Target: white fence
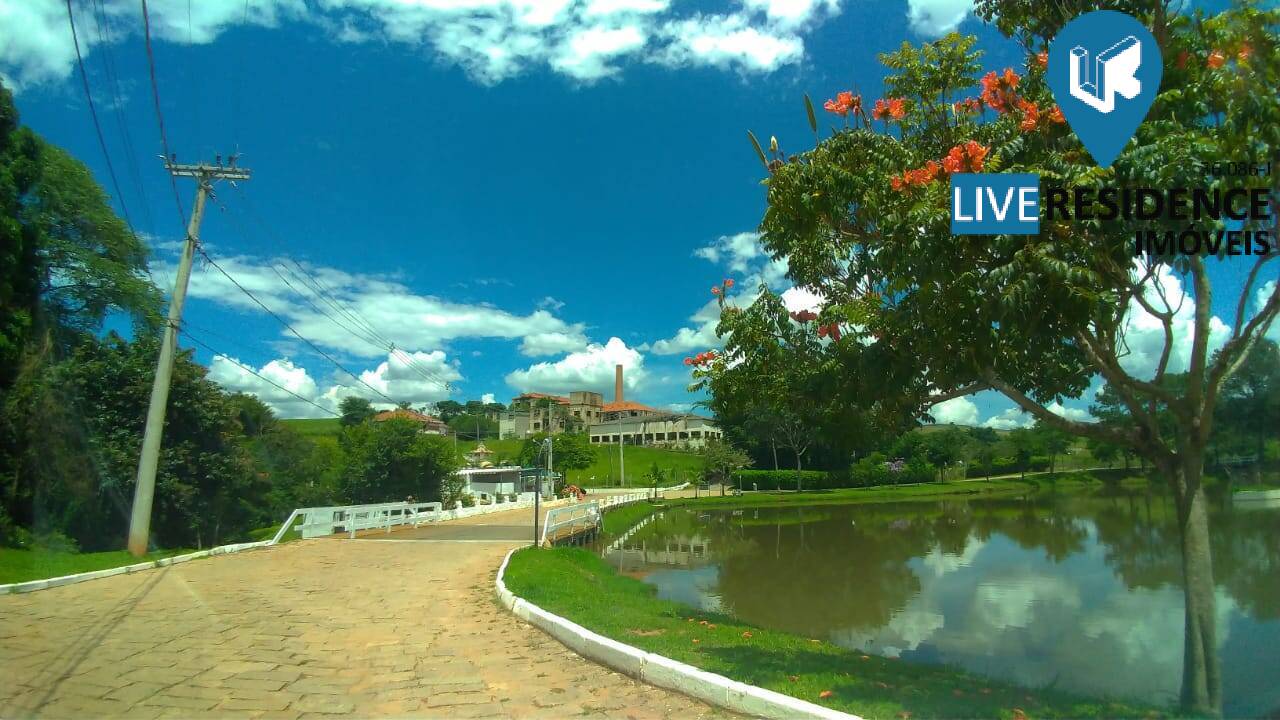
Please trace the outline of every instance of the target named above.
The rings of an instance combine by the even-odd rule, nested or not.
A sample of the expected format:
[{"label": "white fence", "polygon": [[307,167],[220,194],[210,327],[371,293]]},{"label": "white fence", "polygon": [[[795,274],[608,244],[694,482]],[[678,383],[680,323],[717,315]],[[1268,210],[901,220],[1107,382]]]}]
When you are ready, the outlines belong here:
[{"label": "white fence", "polygon": [[539,544],[544,546],[549,540],[553,541],[563,536],[570,536],[584,530],[599,527],[604,509],[649,499],[651,496],[649,492],[637,492],[623,495],[604,495],[594,501],[553,508],[547,512]]},{"label": "white fence", "polygon": [[440,502],[414,503],[397,502],[375,504],[302,508],[294,510],[270,543],[277,544],[294,525],[295,519],[303,519],[297,528],[303,538],[312,538],[348,531],[353,538],[357,530],[385,528],[388,533],[392,527],[412,524],[415,528],[422,523],[438,521],[444,518],[443,508]]}]

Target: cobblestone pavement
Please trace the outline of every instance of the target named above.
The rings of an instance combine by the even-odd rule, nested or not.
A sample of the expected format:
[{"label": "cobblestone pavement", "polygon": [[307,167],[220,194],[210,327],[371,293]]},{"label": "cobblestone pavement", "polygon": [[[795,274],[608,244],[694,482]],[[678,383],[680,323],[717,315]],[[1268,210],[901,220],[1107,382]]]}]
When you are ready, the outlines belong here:
[{"label": "cobblestone pavement", "polygon": [[[552,638],[511,616],[493,599],[493,577],[504,553],[519,542],[490,539],[469,542],[324,539],[298,542],[31,593],[0,596],[0,717],[274,717],[373,716],[557,718],[576,716],[632,718],[700,718],[725,714],[687,697],[648,686],[579,657]],[[480,527],[520,527],[516,515],[504,513],[459,522]],[[393,532],[389,539],[410,539]]]}]

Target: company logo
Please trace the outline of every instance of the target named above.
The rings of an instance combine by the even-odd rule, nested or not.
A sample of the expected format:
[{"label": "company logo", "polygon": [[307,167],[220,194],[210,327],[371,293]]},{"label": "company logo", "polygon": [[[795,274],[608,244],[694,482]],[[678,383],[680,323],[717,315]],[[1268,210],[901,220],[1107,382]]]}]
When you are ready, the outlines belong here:
[{"label": "company logo", "polygon": [[1046,79],[1068,123],[1099,166],[1109,167],[1132,137],[1145,117],[1158,91],[1162,74],[1162,60],[1155,39],[1143,25],[1129,15],[1113,11],[1095,11],[1077,17],[1063,27],[1050,46]]},{"label": "company logo", "polygon": [[1039,234],[1039,176],[1035,174],[1003,173],[957,173],[950,176],[951,210],[951,231],[953,235]]}]

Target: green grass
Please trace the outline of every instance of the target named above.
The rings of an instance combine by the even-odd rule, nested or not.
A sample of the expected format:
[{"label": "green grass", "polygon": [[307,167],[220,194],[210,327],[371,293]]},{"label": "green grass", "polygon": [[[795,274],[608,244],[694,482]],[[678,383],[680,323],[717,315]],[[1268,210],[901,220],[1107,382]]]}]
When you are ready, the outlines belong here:
[{"label": "green grass", "polygon": [[[678,498],[665,501],[667,505],[695,505],[701,507],[762,507],[783,504],[821,505],[920,500],[928,500],[949,496],[1012,495],[1039,491],[1043,486],[1031,479],[1025,481],[1009,480],[976,481],[841,489],[795,492],[778,491],[750,493],[735,497],[714,495],[697,498]],[[1064,479],[1055,485],[1061,489],[1074,482],[1082,486],[1086,483]]]},{"label": "green grass", "polygon": [[0,584],[5,584],[57,577],[129,565],[191,552],[191,549],[177,549],[153,552],[142,558],[136,558],[125,550],[88,553],[73,553],[37,549],[25,550],[4,548],[0,550]]},{"label": "green grass", "polygon": [[611,509],[607,509],[603,515],[601,529],[605,534],[616,535],[626,531],[662,506],[646,501],[639,501]]},{"label": "green grass", "polygon": [[321,418],[319,419],[280,419],[281,424],[302,435],[311,437],[322,436],[337,436],[341,429],[338,418]]},{"label": "green grass", "polygon": [[[283,523],[279,524],[255,529],[248,532],[249,541],[263,541],[272,539],[279,530]],[[281,538],[280,544],[286,543],[301,538],[300,532],[296,529],[303,523],[304,517],[296,518],[291,528]]]},{"label": "green grass", "polygon": [[1140,717],[1155,709],[1134,704],[1086,698],[1050,690],[1030,689],[945,667],[915,664],[845,649],[829,643],[749,625],[726,616],[699,612],[684,606],[656,598],[654,588],[638,580],[618,575],[606,562],[585,550],[575,548],[527,549],[514,554],[504,577],[511,592],[607,637],[738,680],[868,718],[909,718],[958,717],[1014,718],[1021,712],[1030,717]]}]

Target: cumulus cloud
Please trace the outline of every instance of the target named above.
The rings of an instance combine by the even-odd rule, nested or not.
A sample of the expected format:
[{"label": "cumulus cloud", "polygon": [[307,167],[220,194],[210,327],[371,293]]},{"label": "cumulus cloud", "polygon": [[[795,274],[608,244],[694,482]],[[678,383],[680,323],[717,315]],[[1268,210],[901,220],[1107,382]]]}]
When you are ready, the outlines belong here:
[{"label": "cumulus cloud", "polygon": [[[387,340],[404,351],[435,350],[453,340],[467,338],[521,339],[520,350],[530,356],[548,355],[586,347],[585,325],[565,322],[545,308],[523,315],[488,306],[457,303],[436,296],[419,294],[400,281],[380,276],[360,274],[278,258],[236,256],[217,259],[220,266],[276,313],[285,318],[298,332],[322,347],[353,357],[372,358],[387,354]],[[213,267],[196,268],[191,276],[189,296],[250,313],[265,314],[262,308]],[[154,264],[153,272],[162,287],[171,286],[175,264],[164,261]],[[288,330],[281,328],[281,339],[296,340]]]},{"label": "cumulus cloud", "polygon": [[442,351],[428,353],[390,354],[377,367],[357,373],[361,382],[336,370],[324,383],[318,382],[307,369],[288,358],[273,359],[258,369],[238,359],[215,355],[210,364],[208,377],[229,391],[252,394],[270,406],[279,416],[289,418],[311,418],[328,417],[337,412],[342,399],[349,396],[364,397],[380,407],[392,407],[389,403],[372,390],[377,390],[397,403],[426,404],[447,398],[449,393],[446,383],[462,379],[457,367],[449,362]]},{"label": "cumulus cloud", "polygon": [[494,393],[486,393],[482,395],[481,400],[482,403],[489,404],[496,402]]},{"label": "cumulus cloud", "polygon": [[[1165,308],[1165,299],[1175,312],[1173,320],[1173,344],[1167,372],[1176,373],[1185,372],[1189,366],[1194,324],[1194,297],[1185,290],[1181,279],[1166,266],[1161,266],[1152,280],[1144,284],[1144,298],[1159,311]],[[1165,342],[1163,327],[1160,321],[1145,310],[1137,300],[1131,300],[1124,331],[1124,345],[1117,350],[1122,368],[1139,379],[1149,379],[1154,376]],[[1231,328],[1214,315],[1210,320],[1210,333],[1208,348],[1210,354],[1222,347],[1230,336]]]},{"label": "cumulus cloud", "polygon": [[624,387],[629,391],[639,388],[646,378],[643,355],[619,338],[613,337],[604,345],[592,344],[555,362],[542,362],[509,373],[505,378],[507,384],[521,392],[541,392],[563,394],[577,390],[592,390],[609,396],[614,385],[615,365],[623,364],[625,374]]},{"label": "cumulus cloud", "polygon": [[[462,68],[476,81],[490,85],[538,68],[547,68],[578,81],[590,82],[617,74],[628,60],[679,66],[708,66],[748,72],[769,72],[802,59],[804,52],[804,33],[839,12],[838,0],[739,0],[718,13],[703,13],[662,0],[425,0],[256,0],[246,6],[238,2],[183,2],[179,0],[152,0],[149,6],[153,37],[175,43],[206,44],[240,22],[270,28],[286,21],[314,25],[335,42],[351,44],[389,42],[424,51],[424,55]],[[72,70],[74,55],[64,10],[58,3],[0,0],[0,74],[19,87],[66,79]],[[142,27],[140,5],[132,0],[103,0],[103,17],[115,33],[103,31],[108,42],[121,42]],[[98,43],[93,6],[76,4],[82,52],[91,52]]]},{"label": "cumulus cloud", "polygon": [[[735,275],[735,287],[725,297],[725,304],[737,307],[747,307],[757,298],[762,284],[776,291],[786,287],[787,259],[772,260],[760,244],[760,234],[755,232],[743,232],[721,237],[706,246],[696,249],[693,254],[714,264],[723,266],[730,275]],[[719,320],[720,308],[718,302],[711,299],[689,318],[691,325],[678,329],[672,337],[652,342],[652,352],[659,355],[670,355],[711,348],[720,344],[715,329]],[[791,302],[803,302],[818,296],[806,290],[791,288],[783,291],[783,301],[791,308]]]},{"label": "cumulus cloud", "polygon": [[919,34],[931,37],[940,36],[952,31],[971,14],[973,6],[973,0],[908,0],[908,18],[912,29]]},{"label": "cumulus cloud", "polygon": [[[1255,291],[1255,295],[1253,299],[1253,312],[1256,313],[1262,308],[1277,291],[1277,280],[1270,280]],[[1280,342],[1280,322],[1273,321],[1270,327],[1264,337],[1273,341]]]},{"label": "cumulus cloud", "polygon": [[983,427],[991,428],[999,430],[1009,430],[1017,428],[1021,428],[1030,427],[1033,423],[1030,415],[1015,408],[1009,408],[996,415],[989,418],[982,423]]},{"label": "cumulus cloud", "polygon": [[943,402],[933,406],[929,412],[939,424],[974,425],[978,424],[979,412],[977,407],[968,397],[958,397]]}]

